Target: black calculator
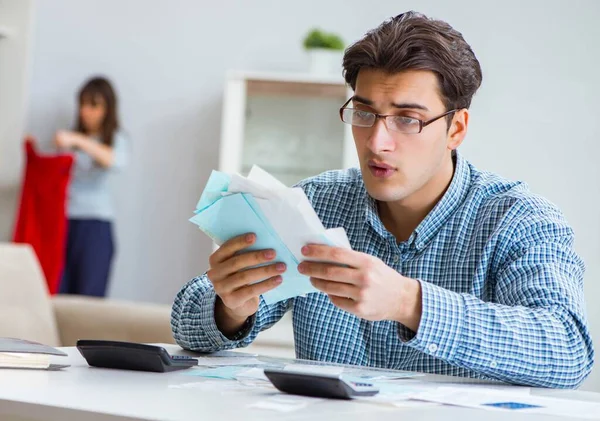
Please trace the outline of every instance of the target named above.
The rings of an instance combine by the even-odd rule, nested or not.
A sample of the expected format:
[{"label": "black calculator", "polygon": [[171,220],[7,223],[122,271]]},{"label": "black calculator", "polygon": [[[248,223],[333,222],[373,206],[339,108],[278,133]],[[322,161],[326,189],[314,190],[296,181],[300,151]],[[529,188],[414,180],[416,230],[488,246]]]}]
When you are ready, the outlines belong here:
[{"label": "black calculator", "polygon": [[373,384],[366,382],[355,382],[346,380],[337,375],[318,374],[311,372],[298,372],[289,370],[266,368],[264,374],[278,390],[288,393],[307,396],[344,399],[351,399],[355,397],[373,396],[379,393],[379,389]]},{"label": "black calculator", "polygon": [[187,356],[178,356],[170,355],[165,348],[158,346],[127,342],[100,340],[77,340],[77,348],[89,365],[94,367],[156,372],[169,372],[197,366],[198,360],[195,358]]}]

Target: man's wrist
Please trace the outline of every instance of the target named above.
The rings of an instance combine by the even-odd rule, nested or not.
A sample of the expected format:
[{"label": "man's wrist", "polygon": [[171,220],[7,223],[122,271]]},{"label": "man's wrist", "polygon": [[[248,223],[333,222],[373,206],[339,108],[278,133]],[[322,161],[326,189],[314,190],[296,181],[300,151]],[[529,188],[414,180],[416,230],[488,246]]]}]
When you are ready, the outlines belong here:
[{"label": "man's wrist", "polygon": [[249,317],[240,317],[233,314],[231,312],[217,295],[216,299],[214,313],[217,327],[227,338],[233,338],[245,325]]},{"label": "man's wrist", "polygon": [[419,280],[408,278],[403,278],[400,293],[400,303],[395,320],[416,333],[419,327],[422,314],[422,297],[421,284]]}]

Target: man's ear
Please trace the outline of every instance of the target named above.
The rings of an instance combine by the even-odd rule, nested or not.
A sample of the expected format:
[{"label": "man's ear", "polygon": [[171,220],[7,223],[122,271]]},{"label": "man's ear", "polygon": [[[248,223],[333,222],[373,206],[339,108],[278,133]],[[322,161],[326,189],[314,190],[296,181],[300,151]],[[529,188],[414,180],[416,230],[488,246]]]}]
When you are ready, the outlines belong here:
[{"label": "man's ear", "polygon": [[461,109],[456,112],[454,116],[450,127],[448,131],[447,140],[447,146],[449,150],[454,150],[458,148],[462,143],[467,133],[468,124],[469,118],[469,113],[467,109]]}]

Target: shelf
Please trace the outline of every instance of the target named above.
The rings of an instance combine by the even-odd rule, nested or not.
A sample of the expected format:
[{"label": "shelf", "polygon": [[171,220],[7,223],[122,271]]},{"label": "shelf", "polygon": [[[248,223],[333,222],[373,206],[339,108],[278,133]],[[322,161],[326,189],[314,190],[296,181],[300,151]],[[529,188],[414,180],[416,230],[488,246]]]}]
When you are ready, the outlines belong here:
[{"label": "shelf", "polygon": [[302,73],[276,72],[253,72],[229,71],[227,77],[229,81],[238,81],[246,86],[246,95],[281,96],[328,97],[345,98],[348,94],[348,89],[342,76]]},{"label": "shelf", "polygon": [[282,96],[286,96],[327,97],[345,98],[347,95],[347,90],[345,86],[339,84],[315,83],[283,81],[251,80],[247,80],[247,91],[248,95]]},{"label": "shelf", "polygon": [[229,79],[237,79],[249,81],[257,81],[276,82],[287,83],[310,84],[323,84],[336,85],[346,87],[345,81],[341,75],[323,75],[304,72],[275,72],[241,71],[231,71],[227,73]]},{"label": "shelf", "polygon": [[287,185],[291,185],[302,179],[318,174],[330,169],[346,168],[355,166],[355,150],[350,128],[339,120],[338,109],[351,92],[340,75],[282,72],[229,71],[226,78],[222,113],[219,170],[231,173],[242,173],[247,171],[252,164],[257,164]]}]

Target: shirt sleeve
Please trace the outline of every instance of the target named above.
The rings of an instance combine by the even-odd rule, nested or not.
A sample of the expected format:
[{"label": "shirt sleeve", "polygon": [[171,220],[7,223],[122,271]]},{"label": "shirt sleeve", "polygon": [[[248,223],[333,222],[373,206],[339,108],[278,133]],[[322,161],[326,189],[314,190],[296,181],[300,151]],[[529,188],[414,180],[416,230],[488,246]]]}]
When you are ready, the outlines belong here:
[{"label": "shirt sleeve", "polygon": [[171,321],[171,326],[174,338],[179,345],[185,349],[203,352],[211,352],[242,347],[250,345],[261,331],[267,329],[277,322],[293,305],[293,299],[286,300],[267,306],[261,295],[258,311],[247,322],[240,332],[232,339],[225,336],[217,327],[214,315],[214,305],[217,297],[209,278],[205,274],[193,279],[184,286],[177,295],[172,308]]},{"label": "shirt sleeve", "polygon": [[422,318],[416,334],[399,324],[399,336],[407,345],[457,366],[469,369],[498,380],[525,385],[562,388],[576,387],[587,377],[593,365],[594,351],[586,319],[583,287],[584,263],[573,249],[574,234],[560,214],[549,215],[530,213],[509,231],[505,246],[499,247],[498,259],[501,263],[496,272],[489,275],[492,300],[486,303],[473,295],[449,291],[422,279]]},{"label": "shirt sleeve", "polygon": [[112,149],[113,147],[114,160],[111,169],[120,170],[124,169],[127,166],[129,158],[129,151],[130,147],[128,138],[121,131],[114,133]]}]

